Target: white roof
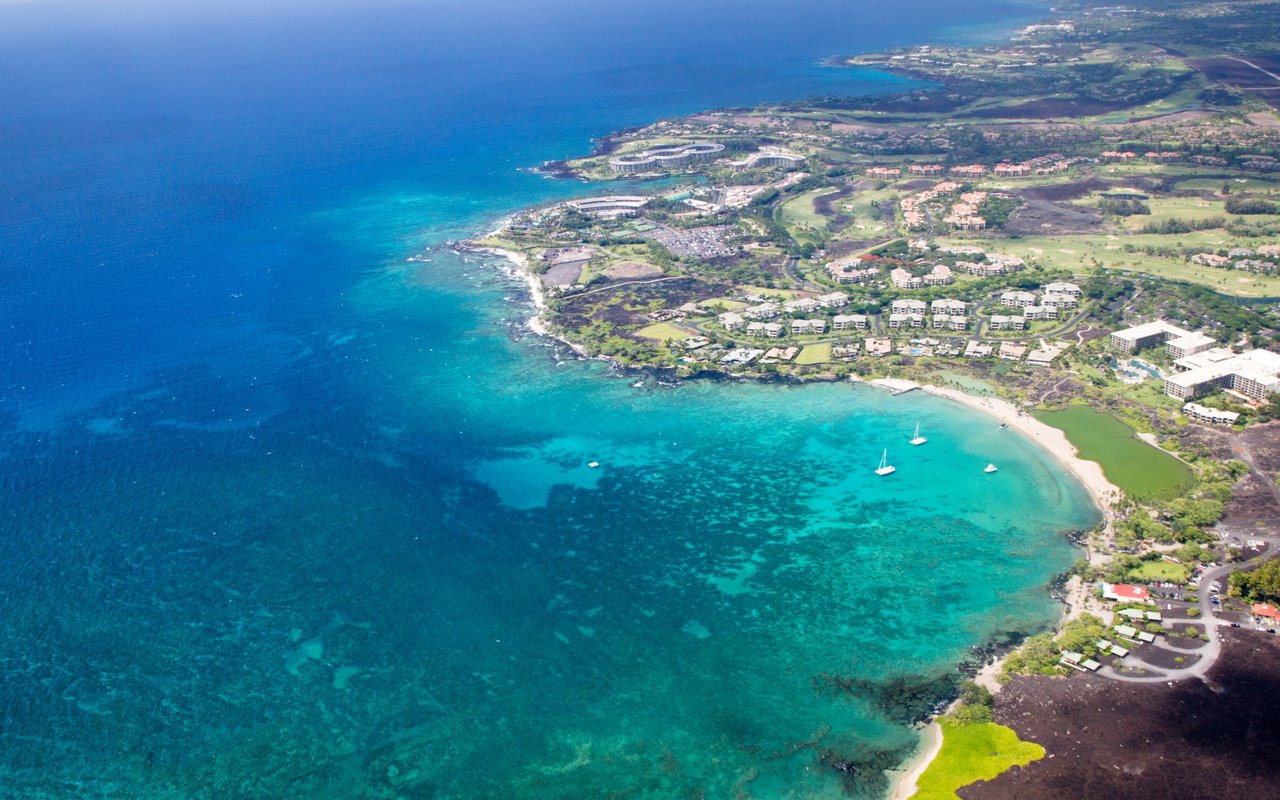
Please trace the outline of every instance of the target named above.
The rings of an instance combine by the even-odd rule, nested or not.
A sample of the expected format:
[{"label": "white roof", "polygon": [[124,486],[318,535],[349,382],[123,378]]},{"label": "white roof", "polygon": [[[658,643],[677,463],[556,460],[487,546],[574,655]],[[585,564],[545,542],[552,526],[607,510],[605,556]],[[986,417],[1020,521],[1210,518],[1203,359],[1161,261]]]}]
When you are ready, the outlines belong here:
[{"label": "white roof", "polygon": [[1226,375],[1234,374],[1269,387],[1273,391],[1280,387],[1280,354],[1264,350],[1251,350],[1237,355],[1222,348],[1215,349],[1181,359],[1175,362],[1178,366],[1192,367],[1187,371],[1168,377],[1167,381],[1181,387],[1190,388]]},{"label": "white roof", "polygon": [[1175,347],[1193,347],[1201,345],[1215,343],[1216,339],[1200,332],[1194,332],[1192,333],[1169,341],[1167,345]]},{"label": "white roof", "polygon": [[1136,339],[1163,333],[1172,338],[1179,338],[1191,335],[1191,332],[1180,328],[1162,320],[1158,320],[1117,331],[1113,335],[1127,339]]}]

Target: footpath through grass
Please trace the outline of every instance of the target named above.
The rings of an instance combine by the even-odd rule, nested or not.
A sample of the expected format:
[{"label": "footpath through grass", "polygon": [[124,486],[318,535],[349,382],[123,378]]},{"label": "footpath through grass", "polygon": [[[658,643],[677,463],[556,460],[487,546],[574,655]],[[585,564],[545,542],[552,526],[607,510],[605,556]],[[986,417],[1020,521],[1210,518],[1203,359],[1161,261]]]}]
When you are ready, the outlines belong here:
[{"label": "footpath through grass", "polygon": [[1193,475],[1189,468],[1171,455],[1138,439],[1133,429],[1114,417],[1083,405],[1073,405],[1061,410],[1035,412],[1036,418],[1063,431],[1079,452],[1081,458],[1097,462],[1111,482],[1134,498],[1143,499],[1169,499],[1177,496],[1193,484]]},{"label": "footpath through grass", "polygon": [[1043,757],[1046,751],[1038,744],[1021,741],[1013,729],[993,723],[958,724],[945,717],[938,720],[943,732],[943,744],[938,754],[917,782],[917,790],[911,800],[957,800],[956,790],[977,781],[990,780],[1014,766],[1023,766]]}]

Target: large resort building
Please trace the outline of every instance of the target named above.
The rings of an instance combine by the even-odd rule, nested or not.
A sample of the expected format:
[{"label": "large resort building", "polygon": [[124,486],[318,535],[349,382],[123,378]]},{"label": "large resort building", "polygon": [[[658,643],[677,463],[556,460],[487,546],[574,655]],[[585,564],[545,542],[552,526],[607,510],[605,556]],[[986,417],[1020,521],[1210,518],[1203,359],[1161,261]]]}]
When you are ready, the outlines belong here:
[{"label": "large resort building", "polygon": [[714,142],[693,142],[688,144],[650,149],[631,154],[615,156],[609,159],[609,166],[616,174],[631,174],[657,172],[684,167],[694,163],[712,160],[725,150],[725,145]]},{"label": "large resort building", "polygon": [[1110,342],[1113,349],[1123,353],[1132,353],[1192,336],[1192,332],[1182,329],[1163,320],[1157,320],[1115,332],[1111,335]]},{"label": "large resort building", "polygon": [[609,195],[568,201],[566,205],[588,216],[600,219],[613,219],[618,217],[636,215],[649,202],[651,198],[644,196]]},{"label": "large resort building", "polygon": [[730,166],[736,169],[750,169],[756,167],[769,167],[796,168],[804,165],[805,159],[802,155],[771,146],[765,146],[758,151],[749,155],[745,159],[730,162]]},{"label": "large resort building", "polygon": [[1237,353],[1227,348],[1215,347],[1216,341],[1206,334],[1188,331],[1161,320],[1157,320],[1113,333],[1110,340],[1113,348],[1126,354],[1164,344],[1168,355],[1174,359],[1174,373],[1165,379],[1164,388],[1166,395],[1186,401],[1217,390],[1227,390],[1255,401],[1263,401],[1280,390],[1280,354],[1265,350],[1253,350]]},{"label": "large resort building", "polygon": [[1237,354],[1227,348],[1213,348],[1177,360],[1174,367],[1180,371],[1165,380],[1166,395],[1185,400],[1189,400],[1217,389],[1228,389],[1256,401],[1261,401],[1280,390],[1280,354],[1264,350],[1252,350]]}]

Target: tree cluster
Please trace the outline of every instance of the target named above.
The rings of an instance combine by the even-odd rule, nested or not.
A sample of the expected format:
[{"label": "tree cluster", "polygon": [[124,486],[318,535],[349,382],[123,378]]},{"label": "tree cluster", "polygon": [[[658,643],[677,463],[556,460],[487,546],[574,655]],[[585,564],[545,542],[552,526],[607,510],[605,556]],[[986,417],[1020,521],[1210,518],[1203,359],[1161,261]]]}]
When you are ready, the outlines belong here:
[{"label": "tree cluster", "polygon": [[1253,601],[1280,602],[1280,556],[1274,556],[1265,560],[1258,568],[1248,571],[1235,571],[1230,575],[1229,584],[1231,593]]}]

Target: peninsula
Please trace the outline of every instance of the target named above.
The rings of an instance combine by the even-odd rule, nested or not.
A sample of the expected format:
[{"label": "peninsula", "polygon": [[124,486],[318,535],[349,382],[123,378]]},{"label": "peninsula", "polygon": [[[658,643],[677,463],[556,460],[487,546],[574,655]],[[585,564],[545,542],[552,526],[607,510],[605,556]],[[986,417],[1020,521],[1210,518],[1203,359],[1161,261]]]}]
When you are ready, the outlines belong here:
[{"label": "peninsula", "polygon": [[[613,134],[583,157],[543,166],[548,173],[586,181],[588,196],[522,211],[465,247],[504,256],[528,284],[537,310],[531,325],[582,354],[677,378],[749,378],[790,381],[881,380],[927,390],[980,409],[1044,445],[1088,487],[1104,516],[1063,589],[1068,612],[1060,630],[1031,638],[968,683],[899,783],[895,796],[949,797],[968,784],[964,797],[1064,796],[1034,787],[1041,773],[1089,797],[1089,780],[1105,775],[1114,797],[1127,792],[1104,748],[1070,745],[1044,721],[1048,713],[1105,725],[1079,698],[1115,698],[1137,730],[1153,725],[1138,694],[1199,681],[1261,691],[1239,670],[1244,655],[1274,671],[1280,660],[1275,634],[1279,584],[1248,577],[1273,572],[1280,504],[1280,338],[1280,3],[1174,1],[1109,6],[1071,2],[1001,42],[967,46],[921,46],[831,59],[831,68],[875,68],[915,79],[917,88],[903,94],[859,98],[819,97],[793,103],[706,112]],[[1226,719],[1238,705],[1179,690],[1171,700]],[[1274,786],[1273,764],[1231,776],[1238,787]],[[1223,721],[1222,752],[1243,745],[1248,730]],[[1173,775],[1149,752],[1114,757]],[[1191,760],[1183,734],[1175,730],[1162,752]],[[984,753],[1006,744],[1020,755],[995,765]]]}]

